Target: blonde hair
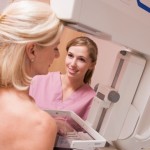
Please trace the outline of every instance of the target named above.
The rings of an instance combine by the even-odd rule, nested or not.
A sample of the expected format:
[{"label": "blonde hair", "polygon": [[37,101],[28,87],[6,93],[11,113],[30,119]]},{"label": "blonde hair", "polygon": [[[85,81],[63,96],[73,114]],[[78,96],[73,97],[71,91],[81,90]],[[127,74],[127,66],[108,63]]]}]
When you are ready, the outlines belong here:
[{"label": "blonde hair", "polygon": [[27,43],[34,42],[38,45],[43,46],[50,46],[56,43],[59,39],[60,35],[62,31],[63,25],[60,21],[55,15],[48,4],[36,1],[23,0],[25,1],[20,1],[14,2],[7,7],[3,12],[0,17],[0,86],[5,87],[14,87],[19,90],[26,90],[30,84],[31,78],[27,75],[26,70],[26,60],[27,56],[26,55],[25,48]]}]

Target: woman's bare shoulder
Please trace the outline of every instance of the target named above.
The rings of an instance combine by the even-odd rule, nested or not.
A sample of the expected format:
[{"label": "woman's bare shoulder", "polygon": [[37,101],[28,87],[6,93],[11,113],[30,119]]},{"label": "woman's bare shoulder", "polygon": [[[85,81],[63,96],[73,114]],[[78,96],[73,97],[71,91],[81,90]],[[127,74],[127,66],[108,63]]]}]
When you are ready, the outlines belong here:
[{"label": "woman's bare shoulder", "polygon": [[35,133],[33,133],[35,138],[39,137],[38,138],[37,140],[38,140],[43,143],[44,143],[41,148],[42,150],[46,149],[53,150],[54,145],[55,143],[57,132],[57,126],[55,121],[53,117],[52,119],[52,116],[51,116],[46,112],[40,109],[36,106],[34,106],[34,109],[32,111],[34,115],[34,116],[31,117],[32,122],[34,120],[33,124],[34,123],[35,124],[34,127],[36,127]]},{"label": "woman's bare shoulder", "polygon": [[[11,136],[16,137],[11,140],[12,143],[17,143],[16,150],[18,145],[24,150],[25,149],[31,149],[26,147],[25,148],[25,144],[33,148],[31,150],[38,149],[36,150],[41,150],[53,149],[53,148],[55,141],[57,132],[57,128],[55,120],[47,113],[37,107],[34,101],[30,99],[30,98],[27,94],[17,93],[11,91],[7,91],[3,92],[0,91],[0,100],[1,98],[0,105],[0,121],[5,120],[5,126],[0,126],[0,130],[3,132],[4,131],[6,132],[2,133],[3,137],[0,138],[1,139],[0,141],[2,141],[5,137],[6,141]],[[8,128],[8,126],[10,127],[11,126],[13,128]],[[29,141],[33,141],[32,143]],[[16,127],[17,124],[17,129]],[[17,139],[16,141],[14,140]],[[8,149],[10,148],[5,148]]]}]

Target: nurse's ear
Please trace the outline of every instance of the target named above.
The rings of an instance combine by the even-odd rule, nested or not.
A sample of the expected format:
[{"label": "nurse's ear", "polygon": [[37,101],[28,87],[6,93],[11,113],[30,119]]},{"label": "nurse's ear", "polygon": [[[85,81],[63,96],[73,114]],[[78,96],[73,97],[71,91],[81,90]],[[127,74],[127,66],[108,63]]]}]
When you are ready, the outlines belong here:
[{"label": "nurse's ear", "polygon": [[92,62],[89,67],[90,70],[93,70],[95,67],[96,63],[94,62]]},{"label": "nurse's ear", "polygon": [[35,50],[36,48],[36,44],[34,43],[28,43],[26,46],[25,50],[28,57],[31,62],[35,62],[34,61],[36,54]]}]

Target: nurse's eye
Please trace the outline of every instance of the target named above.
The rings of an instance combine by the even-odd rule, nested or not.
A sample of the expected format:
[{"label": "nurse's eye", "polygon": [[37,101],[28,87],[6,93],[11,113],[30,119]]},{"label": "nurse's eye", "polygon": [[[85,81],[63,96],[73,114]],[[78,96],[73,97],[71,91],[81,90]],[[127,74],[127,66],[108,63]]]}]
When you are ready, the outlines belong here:
[{"label": "nurse's eye", "polygon": [[69,53],[67,55],[69,58],[73,58],[74,57],[73,54]]},{"label": "nurse's eye", "polygon": [[77,58],[82,62],[86,62],[86,60],[85,59],[81,57],[82,58]]}]

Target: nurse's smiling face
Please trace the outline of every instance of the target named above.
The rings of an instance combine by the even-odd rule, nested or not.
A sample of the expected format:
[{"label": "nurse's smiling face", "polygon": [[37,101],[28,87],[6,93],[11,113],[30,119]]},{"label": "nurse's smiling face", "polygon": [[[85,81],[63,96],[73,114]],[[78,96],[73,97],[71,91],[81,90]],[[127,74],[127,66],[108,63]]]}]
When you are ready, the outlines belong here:
[{"label": "nurse's smiling face", "polygon": [[89,52],[86,46],[71,46],[68,50],[68,51],[65,62],[66,66],[66,72],[68,76],[73,78],[76,79],[80,80],[84,80],[84,77],[86,73],[88,70],[93,68],[93,64],[91,58],[89,56]]}]

